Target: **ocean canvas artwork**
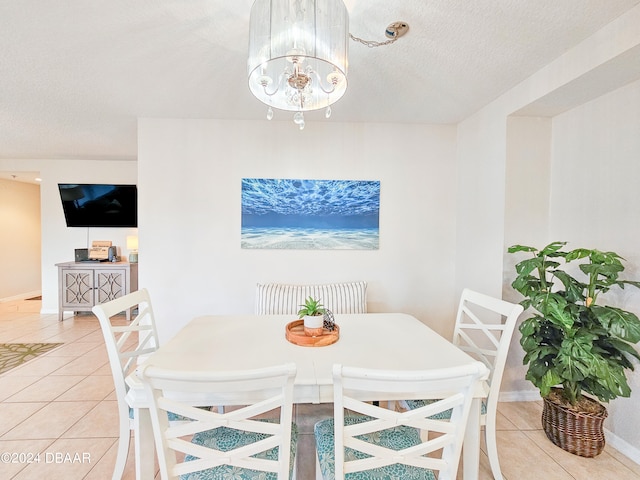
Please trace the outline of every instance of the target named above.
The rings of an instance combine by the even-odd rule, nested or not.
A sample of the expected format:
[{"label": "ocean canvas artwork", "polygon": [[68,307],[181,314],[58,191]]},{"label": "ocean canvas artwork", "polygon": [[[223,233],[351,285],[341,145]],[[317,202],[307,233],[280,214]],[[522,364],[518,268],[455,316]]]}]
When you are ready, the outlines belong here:
[{"label": "ocean canvas artwork", "polygon": [[374,250],[379,248],[380,182],[363,180],[321,180],[244,178],[242,182],[242,198],[241,247],[245,249],[343,249]]}]

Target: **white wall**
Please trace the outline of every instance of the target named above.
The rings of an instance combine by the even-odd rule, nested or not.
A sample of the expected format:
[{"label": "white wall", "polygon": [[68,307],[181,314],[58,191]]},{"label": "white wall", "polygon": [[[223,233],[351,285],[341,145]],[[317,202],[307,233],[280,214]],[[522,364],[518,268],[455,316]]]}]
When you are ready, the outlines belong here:
[{"label": "white wall", "polygon": [[[455,127],[447,126],[311,123],[301,132],[291,122],[142,119],[139,123],[140,285],[151,290],[161,338],[165,340],[195,315],[222,313],[253,313],[256,282],[320,283],[338,281],[365,280],[369,283],[368,302],[370,311],[401,311],[413,314],[445,335],[450,333],[455,302],[453,287],[455,256],[454,246],[455,222]],[[245,250],[240,249],[240,209],[241,179],[246,177],[271,178],[350,179],[381,180],[380,249],[375,251]]]},{"label": "white wall", "polygon": [[[622,278],[640,281],[640,251],[637,246],[640,233],[640,136],[640,80],[572,110],[553,119],[552,169],[549,225],[551,238],[570,241],[570,248],[586,247],[616,252],[626,259]],[[607,406],[610,414],[606,426],[635,448],[640,448],[640,430],[638,426],[637,406],[640,395],[640,362],[634,361],[637,370],[628,374],[633,396],[628,399],[616,399]],[[599,298],[599,302],[609,303],[640,315],[640,290],[628,286],[624,291],[613,291]]]},{"label": "white wall", "polygon": [[26,298],[40,294],[41,286],[41,273],[40,269],[41,251],[41,240],[40,189],[38,185],[9,180],[0,180],[0,223],[1,227],[0,240],[0,262],[2,274],[0,276],[0,301],[15,298]]},{"label": "white wall", "polygon": [[[551,148],[552,122],[550,118],[530,117],[508,117],[507,122],[507,152],[505,196],[505,224],[503,253],[512,245],[519,244],[540,247],[549,243],[549,214],[551,171]],[[505,370],[503,377],[503,390],[516,392],[531,391],[533,387],[525,378],[527,368],[522,363],[523,352],[519,344],[520,334],[516,330],[509,352],[509,368]],[[515,270],[515,264],[524,258],[520,255],[506,255],[503,265],[503,299],[516,303],[522,300],[522,296],[511,287]],[[533,396],[538,396],[536,391]]]},{"label": "white wall", "polygon": [[[40,187],[41,230],[42,234],[42,313],[57,313],[58,300],[57,269],[54,264],[74,260],[74,248],[85,248],[93,240],[111,240],[117,247],[124,247],[127,235],[135,234],[138,229],[118,228],[67,228],[65,220],[57,184],[62,183],[128,183],[135,184],[137,180],[137,167],[134,161],[92,161],[70,160],[22,160],[16,161],[0,159],[0,170],[8,171],[19,170],[39,171],[42,179]],[[126,248],[123,253],[127,255]]]},{"label": "white wall", "polygon": [[456,279],[455,292],[458,297],[463,288],[467,287],[497,297],[501,297],[505,202],[506,124],[495,120],[496,114],[489,108],[462,122],[458,128],[458,143],[456,199],[457,205],[456,215],[457,221],[456,244]]}]

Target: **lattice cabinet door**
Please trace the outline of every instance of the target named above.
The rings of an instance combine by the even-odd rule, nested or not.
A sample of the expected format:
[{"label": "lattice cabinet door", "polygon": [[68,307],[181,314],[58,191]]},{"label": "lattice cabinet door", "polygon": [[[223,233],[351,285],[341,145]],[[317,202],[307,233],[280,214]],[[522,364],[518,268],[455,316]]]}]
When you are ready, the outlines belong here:
[{"label": "lattice cabinet door", "polygon": [[96,284],[95,295],[95,304],[101,304],[115,299],[125,295],[127,290],[126,279],[126,270],[121,270],[109,269],[107,270],[95,270],[95,277]]},{"label": "lattice cabinet door", "polygon": [[[137,290],[138,286],[137,277],[138,263],[118,262],[102,262],[98,263],[86,262],[66,262],[57,264],[59,275],[59,301],[58,316],[59,320],[63,320],[65,311],[82,312],[90,312],[94,305],[108,302]],[[132,308],[125,311],[127,320],[131,320]]]},{"label": "lattice cabinet door", "polygon": [[62,269],[62,299],[63,307],[73,310],[79,307],[92,307],[94,303],[94,276],[92,270]]}]

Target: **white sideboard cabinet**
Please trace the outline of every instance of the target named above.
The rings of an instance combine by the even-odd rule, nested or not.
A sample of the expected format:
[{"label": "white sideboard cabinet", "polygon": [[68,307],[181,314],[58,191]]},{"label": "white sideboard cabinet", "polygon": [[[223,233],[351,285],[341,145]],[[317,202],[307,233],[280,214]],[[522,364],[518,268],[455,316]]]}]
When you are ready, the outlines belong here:
[{"label": "white sideboard cabinet", "polygon": [[[59,321],[63,320],[64,311],[82,312],[91,310],[94,305],[104,303],[132,292],[138,290],[138,264],[126,262],[67,262],[56,264],[58,271],[58,282],[59,294],[58,311]],[[131,310],[126,310],[126,319],[131,320]]]}]

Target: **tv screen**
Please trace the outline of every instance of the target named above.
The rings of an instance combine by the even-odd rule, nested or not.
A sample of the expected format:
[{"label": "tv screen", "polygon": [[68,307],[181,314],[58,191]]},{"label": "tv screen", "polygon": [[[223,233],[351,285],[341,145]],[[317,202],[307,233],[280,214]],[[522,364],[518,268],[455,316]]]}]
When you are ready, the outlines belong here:
[{"label": "tv screen", "polygon": [[89,184],[58,184],[67,227],[137,227],[137,185]]}]

